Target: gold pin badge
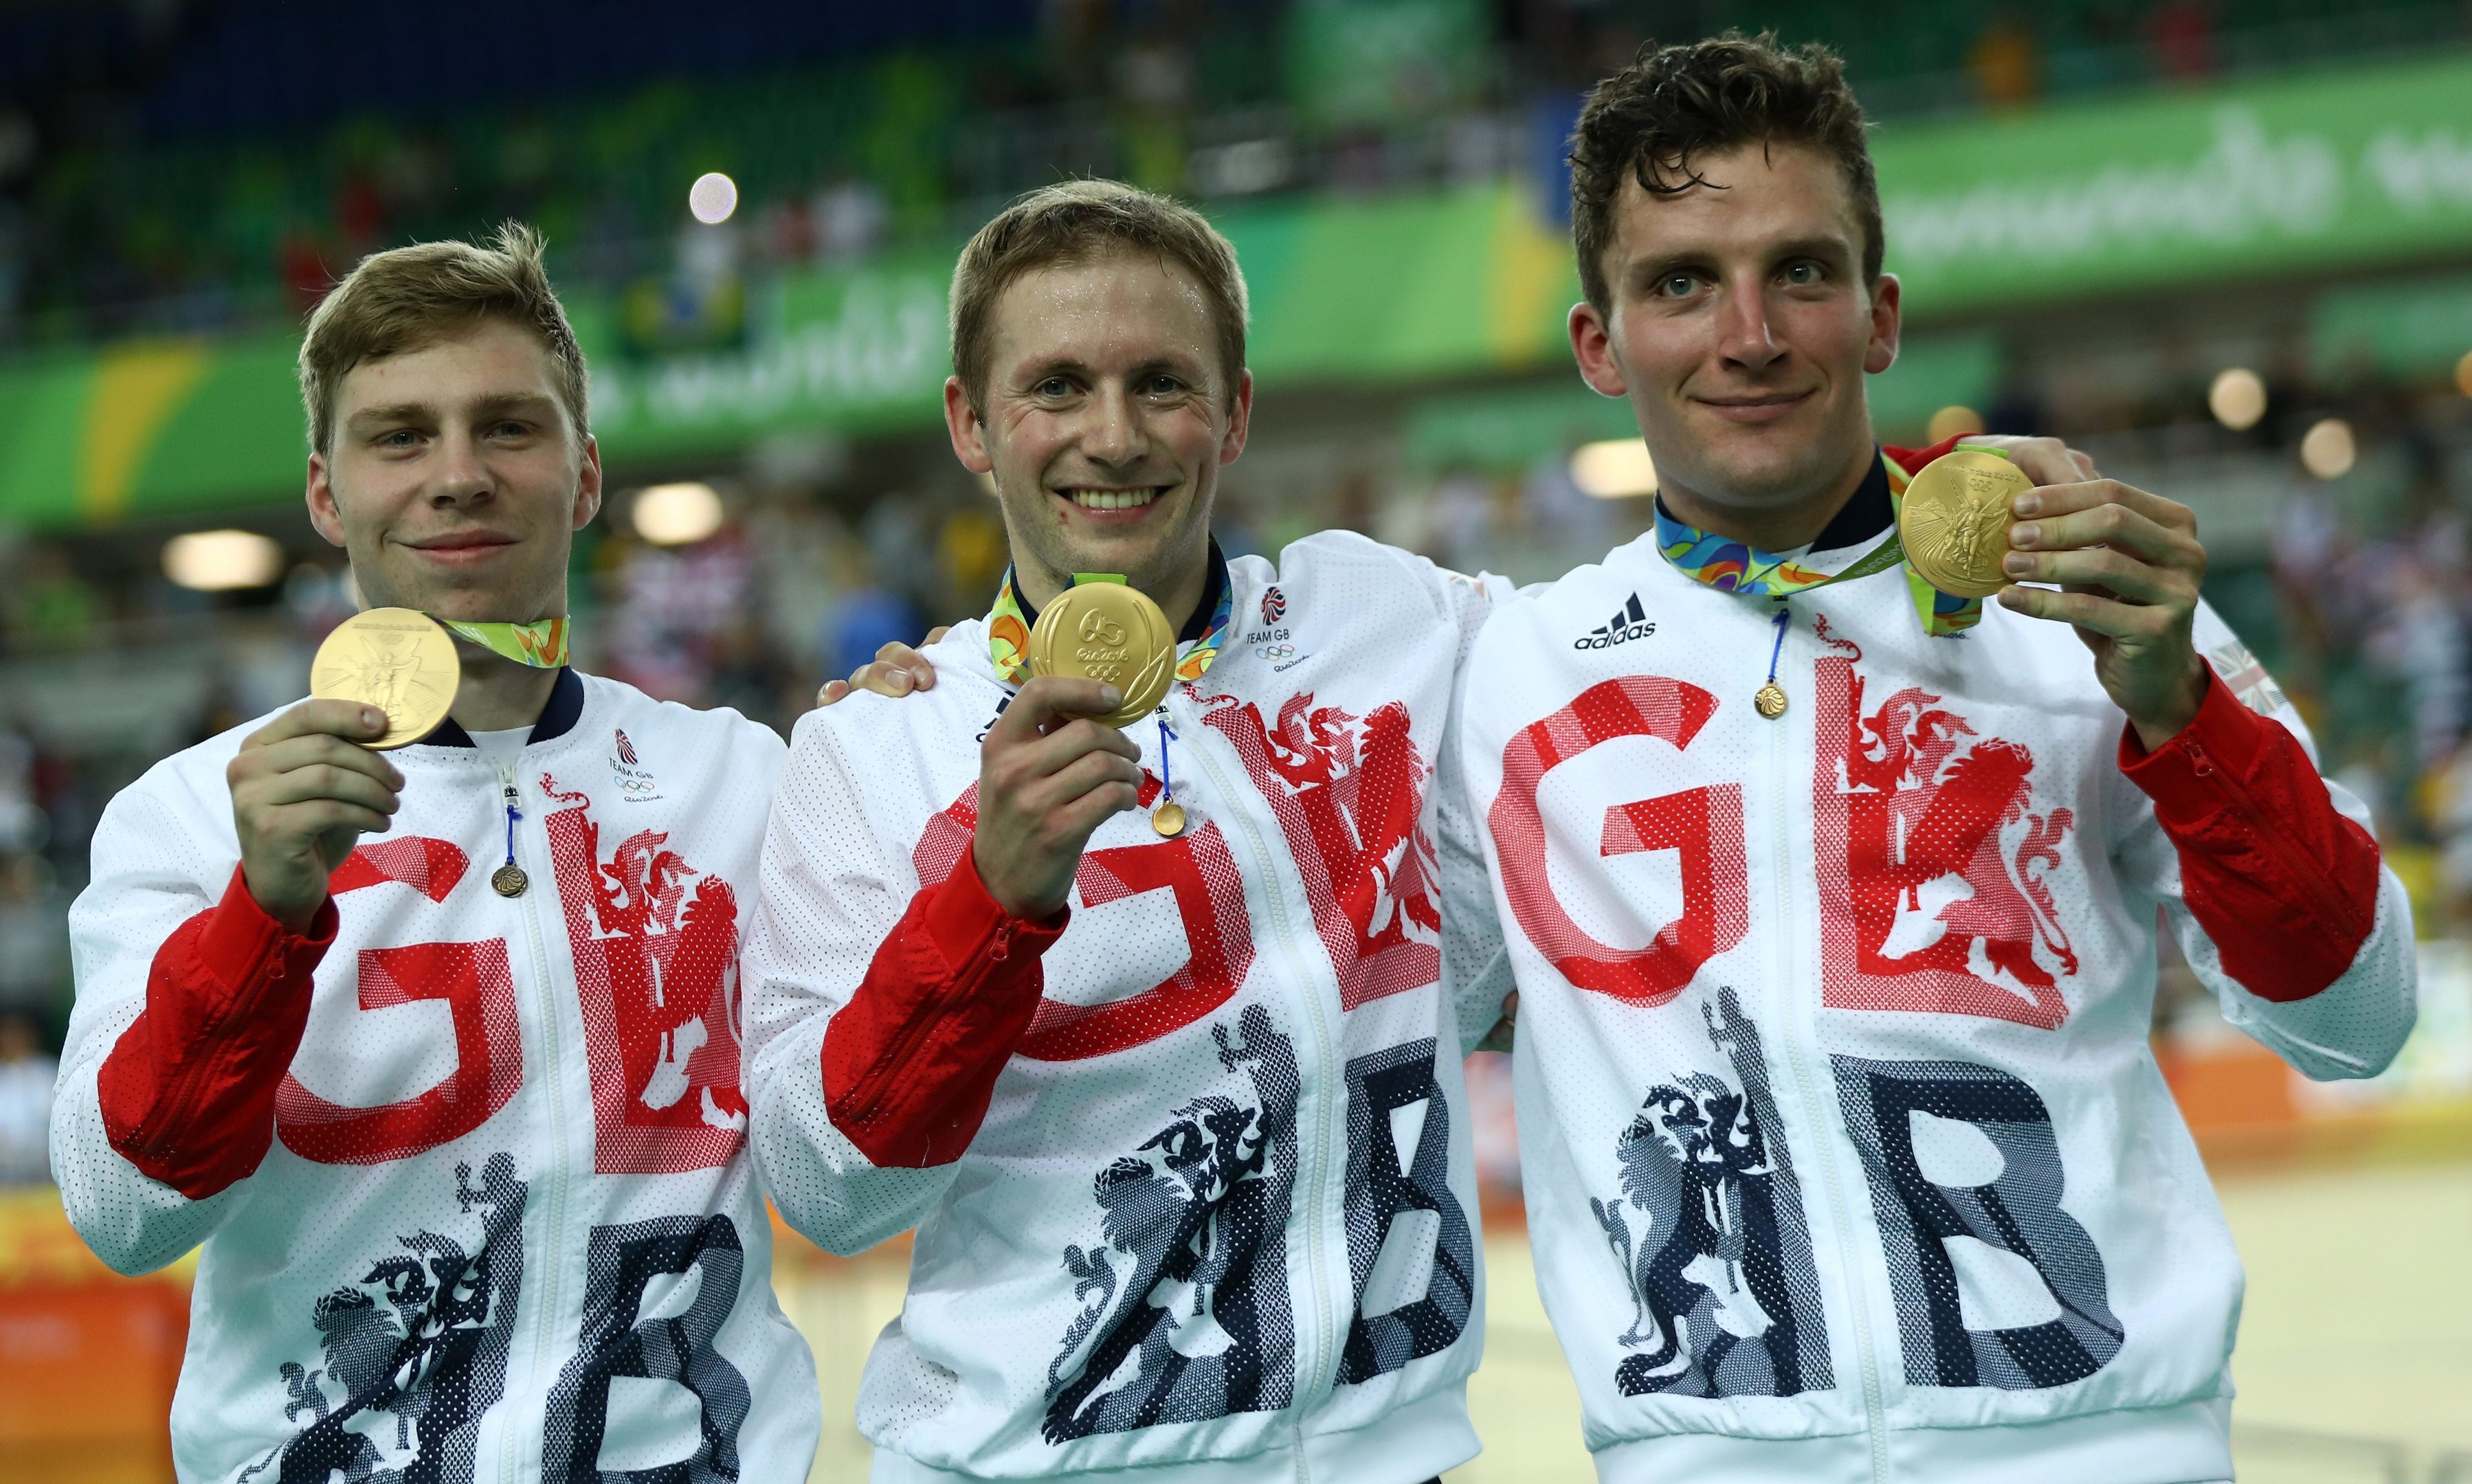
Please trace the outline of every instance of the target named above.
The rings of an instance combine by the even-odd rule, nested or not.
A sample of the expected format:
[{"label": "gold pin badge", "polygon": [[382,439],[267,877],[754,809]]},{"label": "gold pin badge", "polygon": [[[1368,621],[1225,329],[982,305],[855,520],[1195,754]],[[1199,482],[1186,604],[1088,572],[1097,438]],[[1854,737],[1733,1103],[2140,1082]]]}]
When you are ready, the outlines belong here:
[{"label": "gold pin badge", "polygon": [[424,739],[448,717],[460,684],[460,664],[450,635],[426,614],[405,608],[389,607],[367,610],[342,622],[321,644],[312,664],[311,694],[318,698],[349,700],[377,707],[388,718],[388,732],[365,745],[379,750],[397,748]]},{"label": "gold pin badge", "polygon": [[1905,557],[1915,573],[1936,590],[1961,598],[1988,598],[2011,582],[2001,567],[2008,550],[2014,498],[2034,486],[2032,480],[2012,460],[1985,450],[1960,448],[1937,459],[1913,476],[1904,494],[1897,526]]}]

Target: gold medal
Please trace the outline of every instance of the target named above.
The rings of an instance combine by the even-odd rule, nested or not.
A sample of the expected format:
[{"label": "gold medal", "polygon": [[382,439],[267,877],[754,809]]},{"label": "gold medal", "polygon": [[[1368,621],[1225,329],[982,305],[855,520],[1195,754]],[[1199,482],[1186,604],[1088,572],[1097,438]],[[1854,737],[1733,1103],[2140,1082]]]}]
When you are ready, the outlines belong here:
[{"label": "gold medal", "polygon": [[377,707],[388,718],[388,732],[365,745],[382,751],[419,742],[447,718],[460,685],[460,663],[448,633],[429,617],[415,610],[386,606],[359,613],[342,623],[322,641],[312,663],[311,694],[318,698],[349,700]]},{"label": "gold medal", "polygon": [[1159,606],[1149,597],[1122,581],[1082,581],[1066,590],[1042,610],[1029,636],[1026,659],[1031,676],[1054,674],[1088,678],[1117,686],[1125,698],[1116,712],[1097,718],[1121,729],[1149,715],[1166,695],[1175,675],[1176,637]]},{"label": "gold medal", "polygon": [[1769,681],[1754,695],[1754,708],[1763,718],[1773,719],[1781,716],[1788,708],[1788,697],[1784,690],[1773,681]]},{"label": "gold medal", "polygon": [[1181,834],[1186,827],[1187,819],[1186,813],[1180,805],[1169,800],[1161,804],[1153,816],[1153,829],[1160,836],[1172,838]]},{"label": "gold medal", "polygon": [[513,898],[522,895],[528,885],[528,875],[518,866],[511,862],[500,866],[491,876],[490,883],[494,890],[503,897]]},{"label": "gold medal", "polygon": [[2032,480],[2012,460],[1985,450],[1960,448],[1931,463],[1912,478],[1903,497],[1897,525],[1905,558],[1915,573],[1937,591],[1963,598],[1988,598],[2011,583],[2001,568],[2008,550],[2014,498],[2034,486]]}]

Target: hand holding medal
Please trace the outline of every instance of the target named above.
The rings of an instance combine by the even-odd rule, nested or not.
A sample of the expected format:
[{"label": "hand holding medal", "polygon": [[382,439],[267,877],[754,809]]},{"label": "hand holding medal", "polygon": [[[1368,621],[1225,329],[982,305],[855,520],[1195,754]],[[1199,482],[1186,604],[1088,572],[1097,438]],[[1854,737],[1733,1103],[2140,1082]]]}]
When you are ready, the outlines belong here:
[{"label": "hand holding medal", "polygon": [[1174,679],[1176,635],[1153,601],[1121,580],[1084,577],[1045,606],[1023,646],[1029,678],[989,731],[984,743],[973,860],[988,894],[1011,916],[1034,920],[1050,918],[1064,906],[1089,836],[1109,816],[1138,807],[1142,777],[1139,747],[1122,730],[1151,714]]},{"label": "hand holding medal", "polygon": [[2193,513],[2183,505],[2113,480],[2095,478],[2090,466],[2049,440],[2032,440],[2013,449],[2018,465],[2033,484],[2010,498],[2007,551],[2000,554],[2001,605],[2030,617],[2071,624],[2095,656],[2098,679],[2151,748],[2161,745],[2193,720],[2205,691],[2205,671],[2191,636],[2207,560]]}]

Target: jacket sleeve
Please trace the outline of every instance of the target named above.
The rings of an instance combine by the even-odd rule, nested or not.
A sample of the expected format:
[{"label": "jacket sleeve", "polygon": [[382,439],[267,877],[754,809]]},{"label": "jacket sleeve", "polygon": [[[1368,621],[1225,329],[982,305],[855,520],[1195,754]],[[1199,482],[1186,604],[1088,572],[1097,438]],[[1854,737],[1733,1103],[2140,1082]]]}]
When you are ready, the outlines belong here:
[{"label": "jacket sleeve", "polygon": [[2227,1018],[2314,1080],[2374,1076],[2391,1061],[2415,1023],[2416,961],[2410,905],[2400,882],[2384,866],[2362,802],[2319,775],[2304,723],[2270,679],[2210,609],[2200,607],[2197,644],[2209,662],[2208,689],[2196,720],[2151,753],[2126,725],[2119,745],[2120,771],[2145,797],[2151,818],[2135,828],[2122,858],[2157,896],[2191,966],[2218,998]]},{"label": "jacket sleeve", "polygon": [[1512,590],[1509,579],[1489,574],[1472,578],[1441,571],[1459,639],[1454,666],[1450,711],[1438,743],[1435,777],[1443,988],[1455,1012],[1462,1056],[1470,1053],[1500,1018],[1504,999],[1514,986],[1495,897],[1487,874],[1480,824],[1467,790],[1459,740],[1469,681],[1468,658],[1497,599]]},{"label": "jacket sleeve", "polygon": [[[913,839],[888,838],[862,799],[839,732],[818,719],[800,727],[777,793],[764,849],[759,904],[746,954],[753,1146],[770,1193],[790,1224],[832,1253],[852,1255],[915,1225],[942,1196],[987,1110],[996,1081],[1034,1014],[1044,989],[1039,957],[1063,930],[1065,914],[1041,924],[1008,916],[980,883],[964,835],[947,877],[922,885],[912,863]],[[893,767],[872,771],[874,803],[909,795]]]},{"label": "jacket sleeve", "polygon": [[303,936],[269,919],[250,895],[229,844],[202,830],[206,801],[188,795],[166,770],[143,779],[113,800],[94,836],[92,879],[69,913],[77,990],[50,1130],[55,1169],[70,1222],[105,1263],[123,1273],[151,1272],[202,1241],[223,1220],[272,1145],[274,1095],[305,1026],[315,969],[334,935],[337,915],[330,900]]}]

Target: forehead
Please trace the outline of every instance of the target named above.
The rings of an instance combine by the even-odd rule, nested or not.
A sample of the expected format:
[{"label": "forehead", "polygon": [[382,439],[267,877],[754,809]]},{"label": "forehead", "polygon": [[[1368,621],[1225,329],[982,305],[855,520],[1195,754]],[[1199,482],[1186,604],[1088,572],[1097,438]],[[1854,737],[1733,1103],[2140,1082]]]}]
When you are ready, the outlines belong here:
[{"label": "forehead", "polygon": [[1692,156],[1691,170],[1704,181],[1673,194],[1651,194],[1627,173],[1615,202],[1609,268],[1649,255],[1661,257],[1680,253],[1714,256],[1758,250],[1778,243],[1838,237],[1859,258],[1861,232],[1845,175],[1830,155],[1803,144],[1748,144]]},{"label": "forehead", "polygon": [[358,408],[416,404],[446,409],[532,396],[558,402],[558,380],[551,351],[536,333],[501,319],[481,319],[402,351],[359,362],[345,375],[337,389],[337,415],[347,418]]},{"label": "forehead", "polygon": [[1149,253],[1112,252],[1092,259],[1042,266],[1017,277],[999,294],[991,318],[991,359],[999,374],[1063,360],[1100,367],[1174,361],[1209,365],[1213,360],[1218,337],[1208,298],[1197,278],[1175,260]]}]

